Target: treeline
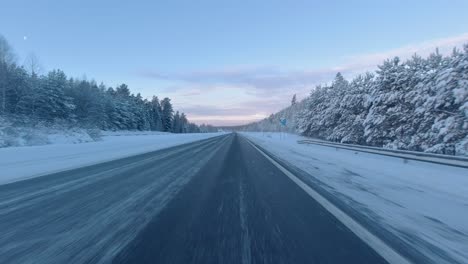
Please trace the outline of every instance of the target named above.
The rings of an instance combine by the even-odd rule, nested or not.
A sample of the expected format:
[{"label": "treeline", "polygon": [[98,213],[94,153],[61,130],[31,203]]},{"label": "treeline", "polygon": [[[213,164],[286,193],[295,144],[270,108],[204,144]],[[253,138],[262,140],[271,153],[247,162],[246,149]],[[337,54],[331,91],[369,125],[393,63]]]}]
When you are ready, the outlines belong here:
[{"label": "treeline", "polygon": [[207,132],[213,128],[205,125],[201,127],[189,122],[185,114],[174,110],[169,98],[160,99],[155,95],[149,100],[145,99],[139,94],[132,94],[127,86],[123,84],[113,88],[91,81],[68,78],[62,70],[53,70],[44,75],[39,75],[37,63],[33,57],[26,66],[19,66],[16,62],[12,49],[4,38],[0,35],[0,115],[23,125],[33,125],[37,123],[55,123],[64,121],[71,126],[109,130],[147,130],[180,133]]},{"label": "treeline", "polygon": [[[304,100],[298,102],[295,94],[291,101],[291,105],[288,107],[274,114],[271,114],[269,117],[262,120],[239,127],[238,130],[250,131],[273,132],[282,132],[297,133],[297,123],[298,113],[304,109],[306,105],[306,101]],[[284,125],[280,123],[281,118],[286,120],[286,124]]]},{"label": "treeline", "polygon": [[332,141],[428,152],[457,155],[468,155],[468,45],[465,45],[463,50],[454,49],[450,56],[443,56],[437,51],[425,58],[415,55],[410,59],[403,62],[397,57],[386,61],[373,73],[366,73],[348,81],[339,72],[331,84],[316,87],[305,100],[300,110],[296,110],[296,131],[303,135]]}]

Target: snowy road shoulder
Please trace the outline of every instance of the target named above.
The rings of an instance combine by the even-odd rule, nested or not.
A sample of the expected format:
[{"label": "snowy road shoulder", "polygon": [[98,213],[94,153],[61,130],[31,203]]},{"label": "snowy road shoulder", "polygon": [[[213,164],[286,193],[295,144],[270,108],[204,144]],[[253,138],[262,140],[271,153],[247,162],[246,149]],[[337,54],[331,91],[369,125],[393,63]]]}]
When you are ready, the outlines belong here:
[{"label": "snowy road shoulder", "polygon": [[119,134],[111,133],[104,136],[102,141],[77,144],[58,144],[38,146],[20,147],[0,148],[0,184],[4,184],[25,179],[39,176],[61,171],[126,157],[166,148],[209,138],[220,135],[221,133],[170,134],[167,133],[148,134],[133,134],[129,133]]},{"label": "snowy road shoulder", "polygon": [[304,137],[289,134],[280,136],[274,133],[242,133],[248,138],[274,155],[291,164],[309,173],[310,176],[323,183],[328,192],[337,197],[354,210],[370,221],[387,230],[422,254],[436,263],[468,263],[468,255],[466,248],[468,241],[468,177],[468,169],[440,165],[414,161],[406,162],[402,159],[327,147],[315,145],[301,145],[296,142]]}]

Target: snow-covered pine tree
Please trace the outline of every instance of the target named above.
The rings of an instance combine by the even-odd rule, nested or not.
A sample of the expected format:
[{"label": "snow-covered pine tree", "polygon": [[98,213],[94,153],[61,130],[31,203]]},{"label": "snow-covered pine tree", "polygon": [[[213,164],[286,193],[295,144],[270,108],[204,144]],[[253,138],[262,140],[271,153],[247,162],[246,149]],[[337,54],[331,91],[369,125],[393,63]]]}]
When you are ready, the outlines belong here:
[{"label": "snow-covered pine tree", "polygon": [[37,113],[39,118],[44,120],[51,121],[55,119],[67,119],[71,122],[72,115],[72,111],[75,107],[72,101],[72,98],[66,95],[65,92],[69,83],[68,82],[66,76],[62,70],[54,70],[49,72],[47,76],[43,76],[39,90],[39,95],[37,99]]},{"label": "snow-covered pine tree", "polygon": [[181,133],[181,126],[180,119],[180,115],[178,111],[176,111],[176,113],[174,115],[172,125],[172,132],[175,133]]},{"label": "snow-covered pine tree", "polygon": [[296,94],[294,94],[291,100],[291,105],[295,105],[297,102]]},{"label": "snow-covered pine tree", "polygon": [[170,132],[172,131],[173,119],[173,109],[170,98],[165,97],[161,102],[162,113],[163,131]]},{"label": "snow-covered pine tree", "polygon": [[150,103],[151,105],[151,115],[150,115],[152,120],[151,124],[152,124],[151,130],[158,131],[162,131],[164,130],[163,126],[162,115],[162,109],[157,96],[153,96],[153,97]]},{"label": "snow-covered pine tree", "polygon": [[188,120],[185,114],[186,113],[181,113],[180,118],[180,127],[181,125],[180,133],[187,133],[188,131],[187,132],[188,126]]}]

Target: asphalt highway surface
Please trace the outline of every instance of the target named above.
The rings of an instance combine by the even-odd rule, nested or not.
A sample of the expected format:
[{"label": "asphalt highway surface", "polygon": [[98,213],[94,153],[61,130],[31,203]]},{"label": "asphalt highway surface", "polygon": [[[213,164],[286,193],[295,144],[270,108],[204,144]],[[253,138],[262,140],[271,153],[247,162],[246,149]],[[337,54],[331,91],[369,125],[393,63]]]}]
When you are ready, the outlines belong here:
[{"label": "asphalt highway surface", "polygon": [[227,134],[221,136],[140,155],[0,186],[0,263],[376,263],[386,263],[384,259],[324,208],[240,135]]}]

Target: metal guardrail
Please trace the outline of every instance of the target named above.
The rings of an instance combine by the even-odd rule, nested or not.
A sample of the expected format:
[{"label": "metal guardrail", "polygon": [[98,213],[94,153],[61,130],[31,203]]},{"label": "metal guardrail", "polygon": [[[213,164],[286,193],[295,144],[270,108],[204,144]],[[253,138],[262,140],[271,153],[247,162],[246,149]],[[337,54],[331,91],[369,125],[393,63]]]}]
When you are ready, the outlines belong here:
[{"label": "metal guardrail", "polygon": [[350,150],[388,156],[410,160],[414,160],[445,165],[466,168],[468,168],[468,157],[453,156],[447,155],[428,153],[419,152],[413,151],[399,150],[387,149],[375,147],[340,143],[317,140],[311,139],[305,140],[298,140],[298,144],[312,144],[330,147]]}]

